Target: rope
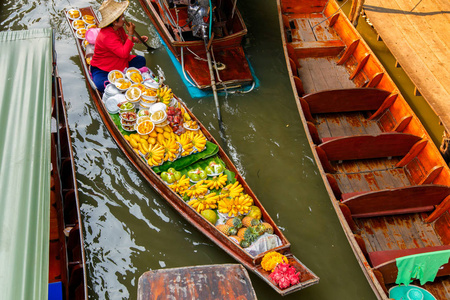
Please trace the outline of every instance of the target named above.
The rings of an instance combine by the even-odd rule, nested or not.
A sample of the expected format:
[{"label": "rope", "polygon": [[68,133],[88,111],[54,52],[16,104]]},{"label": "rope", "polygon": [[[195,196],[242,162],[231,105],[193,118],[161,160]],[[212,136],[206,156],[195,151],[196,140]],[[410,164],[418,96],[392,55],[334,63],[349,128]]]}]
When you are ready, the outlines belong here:
[{"label": "rope", "polygon": [[[341,10],[344,5],[349,1],[347,0],[346,0],[335,12],[328,17],[322,21],[311,27],[311,28],[313,31],[315,27],[322,23],[326,21],[330,18],[332,17]],[[327,3],[328,5],[328,2]]]}]

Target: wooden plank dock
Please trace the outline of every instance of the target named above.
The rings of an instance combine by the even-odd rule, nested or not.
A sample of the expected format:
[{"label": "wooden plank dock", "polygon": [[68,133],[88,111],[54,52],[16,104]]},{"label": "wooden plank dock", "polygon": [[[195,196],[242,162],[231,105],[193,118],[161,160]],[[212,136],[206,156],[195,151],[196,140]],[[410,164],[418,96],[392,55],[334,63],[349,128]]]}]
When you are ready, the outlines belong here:
[{"label": "wooden plank dock", "polygon": [[429,104],[441,121],[446,133],[450,137],[450,17],[450,0],[365,0],[364,9],[365,13],[381,38],[414,84],[416,94],[420,93]]}]

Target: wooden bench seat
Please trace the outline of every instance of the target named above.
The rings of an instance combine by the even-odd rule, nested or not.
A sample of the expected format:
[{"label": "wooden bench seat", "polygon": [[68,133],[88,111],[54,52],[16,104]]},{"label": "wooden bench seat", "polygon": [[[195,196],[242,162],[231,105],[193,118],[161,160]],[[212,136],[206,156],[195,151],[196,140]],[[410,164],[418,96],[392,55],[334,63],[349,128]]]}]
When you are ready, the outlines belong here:
[{"label": "wooden bench seat", "polygon": [[427,184],[429,185],[410,186],[401,188],[375,191],[359,194],[342,201],[342,203],[349,208],[352,218],[360,218],[382,216],[404,214],[410,213],[425,212],[434,210],[435,206],[440,204],[446,197],[450,195],[450,187],[441,185]]},{"label": "wooden bench seat", "polygon": [[333,56],[337,56],[345,48],[345,44],[340,40],[329,40],[325,41],[295,41],[290,43],[294,49],[297,59],[308,57],[316,57]]},{"label": "wooden bench seat", "polygon": [[[368,253],[368,257],[374,271],[381,273],[383,280],[385,284],[395,283],[398,274],[398,270],[396,264],[396,259],[401,257],[418,254],[437,251],[450,250],[450,245],[445,245],[443,246],[439,246],[420,248],[409,249],[399,250],[395,250],[377,251]],[[441,276],[450,275],[450,264],[448,263],[443,265],[439,271],[438,270],[437,276]]]},{"label": "wooden bench seat", "polygon": [[362,111],[377,111],[390,94],[390,92],[375,88],[353,88],[351,89],[343,89],[329,90],[306,95],[303,98],[308,105],[311,114],[333,113]]},{"label": "wooden bench seat", "polygon": [[417,143],[421,138],[414,135],[403,133],[389,132],[387,133],[382,133],[376,136],[370,135],[361,135],[337,138],[335,138],[323,143],[316,147],[316,148],[323,165],[325,159],[330,161],[345,160],[353,160],[379,158],[390,157],[405,156],[416,142]]}]

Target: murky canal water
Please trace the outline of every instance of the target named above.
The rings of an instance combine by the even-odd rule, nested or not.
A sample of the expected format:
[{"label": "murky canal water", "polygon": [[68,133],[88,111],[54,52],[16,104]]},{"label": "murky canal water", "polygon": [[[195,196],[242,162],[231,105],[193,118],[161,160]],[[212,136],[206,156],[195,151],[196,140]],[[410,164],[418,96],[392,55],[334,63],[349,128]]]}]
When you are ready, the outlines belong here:
[{"label": "murky canal water", "polygon": [[[90,98],[82,73],[73,36],[61,12],[66,7],[100,6],[101,1],[88,0],[72,1],[21,1],[5,0],[0,12],[0,30],[16,30],[46,27],[55,27],[59,71],[62,79],[77,165],[77,173],[84,225],[90,299],[136,299],[139,276],[147,270],[207,264],[235,263],[232,258],[201,234],[168,205],[135,170],[117,147],[104,126]],[[357,263],[341,228],[317,170],[300,120],[287,75],[281,44],[276,5],[275,1],[242,0],[237,2],[249,30],[245,49],[262,86],[248,94],[220,97],[222,115],[225,127],[225,149],[265,207],[291,243],[293,253],[321,278],[319,284],[283,298],[320,300],[376,299]],[[166,51],[162,47],[147,54],[141,45],[135,52],[146,56],[149,67],[161,66],[166,74],[167,82],[178,96],[182,98],[213,135],[220,140],[213,98],[191,99],[174,68]],[[137,0],[132,0],[127,11],[128,18],[137,24],[137,31],[144,35],[153,30]],[[282,299],[255,275],[250,274],[258,299]]]}]

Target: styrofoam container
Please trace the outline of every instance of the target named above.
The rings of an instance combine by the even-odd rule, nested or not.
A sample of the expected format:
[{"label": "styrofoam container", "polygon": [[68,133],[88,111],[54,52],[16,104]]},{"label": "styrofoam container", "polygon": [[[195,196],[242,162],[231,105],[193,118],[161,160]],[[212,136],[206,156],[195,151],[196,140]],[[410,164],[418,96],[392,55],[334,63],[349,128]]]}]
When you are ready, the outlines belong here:
[{"label": "styrofoam container", "polygon": [[167,108],[167,107],[164,103],[160,102],[153,104],[150,108],[149,110],[152,114],[159,110],[161,110],[165,112]]}]

